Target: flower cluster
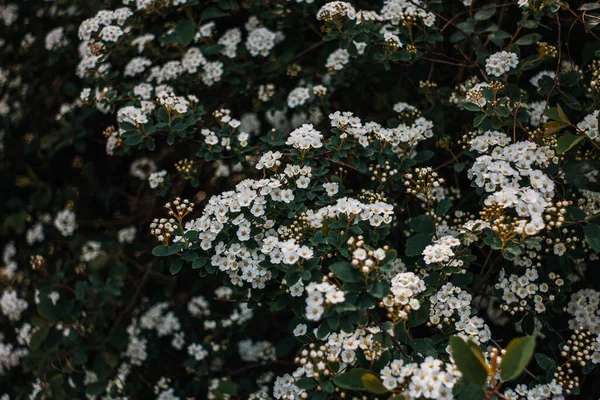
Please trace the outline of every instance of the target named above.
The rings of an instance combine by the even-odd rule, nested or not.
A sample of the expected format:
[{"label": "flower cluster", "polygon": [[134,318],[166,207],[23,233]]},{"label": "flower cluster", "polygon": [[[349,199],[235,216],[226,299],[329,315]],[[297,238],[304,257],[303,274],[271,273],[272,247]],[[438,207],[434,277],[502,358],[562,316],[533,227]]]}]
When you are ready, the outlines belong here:
[{"label": "flower cluster", "polygon": [[501,77],[512,69],[517,67],[519,60],[517,54],[512,52],[502,51],[491,55],[491,56],[486,59],[486,73],[493,75],[497,77]]},{"label": "flower cluster", "polygon": [[429,322],[430,324],[441,330],[445,326],[452,324],[458,333],[466,339],[471,340],[476,343],[487,343],[491,337],[491,332],[489,327],[482,318],[471,316],[472,312],[472,295],[451,283],[447,283],[429,299],[431,303]]},{"label": "flower cluster", "polygon": [[420,309],[421,304],[417,296],[426,289],[424,281],[411,272],[403,272],[397,274],[391,281],[391,294],[384,298],[382,302],[388,311],[388,317],[393,320],[406,320],[411,311]]},{"label": "flower cluster", "polygon": [[594,394],[600,362],[600,277],[595,273],[600,255],[599,127],[600,61],[594,59],[596,6],[591,2],[569,7],[555,0],[522,0],[489,5],[474,1],[383,0],[375,3],[324,0],[240,1],[149,0],[29,2],[7,0],[0,7],[0,176],[7,188],[0,198],[0,399],[273,399],[525,399],[554,400]]},{"label": "flower cluster", "polygon": [[381,370],[380,375],[383,384],[389,391],[401,387],[406,387],[406,392],[410,399],[440,399],[449,400],[454,398],[452,394],[452,389],[459,379],[461,375],[453,364],[446,364],[441,360],[428,356],[421,364],[413,363],[405,363],[402,359],[393,360]]},{"label": "flower cluster", "polygon": [[[514,143],[504,134],[500,132],[485,132],[482,136],[478,136],[471,141],[471,148],[477,152],[486,154],[478,157],[469,171],[469,178],[473,180],[474,184],[492,194],[485,199],[486,206],[497,206],[503,209],[514,208],[518,217],[512,224],[512,229],[515,233],[533,236],[545,228],[546,224],[543,215],[551,200],[554,195],[555,183],[543,170],[550,162],[554,156],[554,150],[530,141],[525,141]],[[506,219],[500,218],[502,224],[506,226]],[[492,221],[497,220],[491,214]],[[503,230],[503,225],[497,228]]]}]

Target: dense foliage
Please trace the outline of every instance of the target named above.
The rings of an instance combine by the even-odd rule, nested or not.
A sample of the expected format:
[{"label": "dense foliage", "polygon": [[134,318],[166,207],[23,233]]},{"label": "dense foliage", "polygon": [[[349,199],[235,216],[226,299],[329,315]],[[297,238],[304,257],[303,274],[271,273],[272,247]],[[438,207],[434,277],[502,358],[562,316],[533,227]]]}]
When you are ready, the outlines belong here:
[{"label": "dense foliage", "polygon": [[597,398],[600,393],[600,277],[596,272],[600,250],[600,4],[583,1],[533,0],[354,0],[350,2],[314,0],[0,0],[0,245],[0,399],[453,399],[528,399]]}]

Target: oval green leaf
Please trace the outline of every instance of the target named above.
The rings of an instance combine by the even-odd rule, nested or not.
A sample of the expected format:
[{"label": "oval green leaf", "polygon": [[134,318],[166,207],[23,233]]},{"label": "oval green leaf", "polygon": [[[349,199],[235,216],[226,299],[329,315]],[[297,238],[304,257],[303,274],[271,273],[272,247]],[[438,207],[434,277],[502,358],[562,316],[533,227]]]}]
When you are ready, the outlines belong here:
[{"label": "oval green leaf", "polygon": [[535,340],[531,335],[519,338],[513,339],[506,348],[506,354],[504,355],[500,364],[500,376],[503,381],[509,381],[515,379],[520,376],[533,357],[535,346]]}]

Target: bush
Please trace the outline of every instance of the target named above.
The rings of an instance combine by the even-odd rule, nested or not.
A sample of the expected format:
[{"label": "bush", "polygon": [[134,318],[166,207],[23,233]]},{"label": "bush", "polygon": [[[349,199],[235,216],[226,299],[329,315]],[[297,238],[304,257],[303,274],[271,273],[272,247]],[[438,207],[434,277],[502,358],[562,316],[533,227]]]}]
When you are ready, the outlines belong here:
[{"label": "bush", "polygon": [[600,361],[600,280],[595,273],[600,249],[599,119],[600,87],[600,5],[581,1],[533,0],[481,1],[403,0],[332,2],[308,0],[214,0],[32,1],[0,4],[0,174],[3,184],[0,233],[3,244],[0,281],[0,399],[377,399],[558,399],[579,395],[586,399],[599,394],[597,365]]}]

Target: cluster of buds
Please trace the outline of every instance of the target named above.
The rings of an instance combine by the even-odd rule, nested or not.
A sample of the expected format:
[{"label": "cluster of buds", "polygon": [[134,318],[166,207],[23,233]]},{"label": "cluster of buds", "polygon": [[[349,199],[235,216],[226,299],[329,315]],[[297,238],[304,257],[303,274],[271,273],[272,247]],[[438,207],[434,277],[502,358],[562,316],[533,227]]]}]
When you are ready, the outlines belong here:
[{"label": "cluster of buds", "polygon": [[557,381],[564,389],[568,396],[574,389],[579,387],[579,377],[575,375],[573,368],[576,366],[585,367],[591,359],[594,352],[593,345],[595,341],[592,332],[581,327],[580,329],[574,331],[561,350],[561,356],[565,357],[567,361],[564,365],[558,366],[554,376]]},{"label": "cluster of buds", "polygon": [[497,93],[504,89],[505,87],[504,83],[500,81],[492,81],[489,86],[490,90],[494,93]]},{"label": "cluster of buds", "polygon": [[299,243],[303,238],[303,233],[307,227],[310,227],[310,220],[306,213],[304,212],[295,215],[289,227],[283,226],[279,228],[279,235],[281,240],[284,241],[291,239],[295,239]]},{"label": "cluster of buds", "polygon": [[88,47],[89,53],[93,56],[98,56],[102,55],[103,49],[103,44],[92,40],[88,43]]},{"label": "cluster of buds", "polygon": [[321,85],[317,85],[313,87],[313,94],[314,94],[319,97],[321,97],[321,98],[325,96],[327,92],[327,88],[325,86]]},{"label": "cluster of buds", "polygon": [[592,77],[590,83],[591,86],[598,91],[600,91],[600,61],[598,60],[593,60],[593,61],[590,68],[592,73]]},{"label": "cluster of buds", "polygon": [[192,177],[191,173],[193,169],[193,161],[187,158],[185,158],[175,163],[175,167],[178,172],[184,174],[187,180],[188,179],[192,179]]},{"label": "cluster of buds", "polygon": [[273,84],[264,84],[266,85],[261,85],[259,86],[258,95],[258,99],[263,102],[269,101],[275,94],[275,85]]},{"label": "cluster of buds", "polygon": [[113,125],[109,126],[103,131],[103,136],[106,138],[108,138],[115,135],[116,133],[116,127]]},{"label": "cluster of buds", "polygon": [[402,102],[403,103],[396,103],[394,106],[394,111],[398,112],[398,117],[401,121],[407,125],[412,125],[418,118],[422,117],[422,113],[416,108],[407,104]]},{"label": "cluster of buds", "polygon": [[422,89],[436,89],[438,86],[438,84],[434,82],[427,80],[425,81],[420,81],[419,83],[419,87]]},{"label": "cluster of buds", "polygon": [[567,207],[572,205],[572,201],[565,200],[563,201],[558,201],[555,203],[549,200],[549,203],[545,210],[544,218],[546,222],[546,229],[550,230],[554,228],[560,228],[563,224],[565,220],[565,216],[567,212]]},{"label": "cluster of buds", "polygon": [[487,101],[484,97],[483,90],[484,89],[480,87],[478,88],[474,88],[467,91],[466,96],[465,96],[467,101],[475,104],[481,107],[483,107],[486,105]]},{"label": "cluster of buds", "polygon": [[473,88],[480,83],[478,76],[472,76],[462,83],[459,84],[451,95],[449,101],[453,104],[457,105],[461,105],[465,103],[466,99],[466,95],[469,90]]},{"label": "cluster of buds", "polygon": [[306,373],[310,373],[317,380],[321,375],[328,376],[333,372],[330,369],[330,363],[328,359],[331,353],[329,347],[323,344],[318,347],[315,343],[311,343],[308,349],[303,349],[294,361],[295,363],[303,366]]},{"label": "cluster of buds", "polygon": [[150,225],[152,235],[156,237],[158,241],[162,242],[163,244],[168,245],[170,237],[175,233],[176,225],[176,221],[172,218],[166,219],[168,218],[155,218]]},{"label": "cluster of buds", "polygon": [[350,237],[347,242],[349,251],[352,255],[352,259],[351,264],[360,270],[363,274],[369,274],[373,268],[378,269],[380,264],[386,257],[386,251],[390,250],[387,245],[382,248],[372,250],[365,247],[363,235],[358,235],[358,241],[355,237]]},{"label": "cluster of buds", "polygon": [[539,146],[546,146],[552,149],[556,148],[557,142],[557,135],[548,135],[543,128],[537,127],[539,128],[533,129],[526,128],[526,130],[529,140],[535,143]]},{"label": "cluster of buds", "polygon": [[553,59],[557,57],[558,52],[556,46],[550,45],[548,43],[544,42],[537,42],[538,52],[538,57],[541,59]]},{"label": "cluster of buds", "polygon": [[422,201],[429,203],[429,202],[433,200],[432,192],[446,181],[437,174],[431,167],[426,167],[424,168],[416,168],[414,174],[410,173],[405,175],[405,185],[407,189],[407,193],[413,195]]},{"label": "cluster of buds", "polygon": [[76,274],[80,275],[84,275],[86,273],[87,269],[87,267],[85,263],[80,263],[76,265],[75,270]]},{"label": "cluster of buds", "polygon": [[489,224],[491,228],[502,241],[504,244],[516,236],[520,230],[520,220],[512,216],[504,214],[505,210],[503,206],[492,201],[489,205],[484,206],[480,213],[480,218]]},{"label": "cluster of buds", "polygon": [[107,140],[107,149],[111,149],[109,152],[111,155],[115,148],[120,148],[123,144],[123,139],[119,136],[115,126],[110,125],[103,131],[103,135]]},{"label": "cluster of buds", "polygon": [[391,200],[387,198],[381,193],[376,193],[369,190],[362,189],[360,193],[357,198],[363,203],[370,204],[372,204],[378,202],[391,203]]},{"label": "cluster of buds", "polygon": [[45,266],[45,260],[43,256],[38,254],[39,255],[32,255],[30,258],[30,264],[32,269],[35,270],[42,270]]},{"label": "cluster of buds", "polygon": [[298,64],[292,64],[288,66],[286,70],[286,75],[292,77],[297,77],[302,70],[302,67]]},{"label": "cluster of buds", "polygon": [[370,179],[373,181],[378,181],[383,183],[398,173],[398,169],[392,169],[389,162],[386,159],[384,167],[380,168],[379,165],[375,164],[369,166],[369,171],[373,174]]},{"label": "cluster of buds", "polygon": [[181,223],[182,219],[188,214],[192,212],[195,204],[186,199],[182,200],[178,197],[171,202],[166,203],[164,207],[168,209],[168,214],[174,217]]},{"label": "cluster of buds", "polygon": [[596,156],[596,154],[595,149],[580,147],[578,147],[575,156],[575,160],[579,162],[583,162],[593,160]]},{"label": "cluster of buds", "polygon": [[417,49],[414,45],[410,44],[408,44],[405,49],[408,54],[412,54],[413,55],[417,53]]},{"label": "cluster of buds", "polygon": [[390,32],[385,32],[384,34],[384,38],[386,42],[388,48],[389,48],[393,51],[395,51],[402,47],[402,43],[397,35]]}]

